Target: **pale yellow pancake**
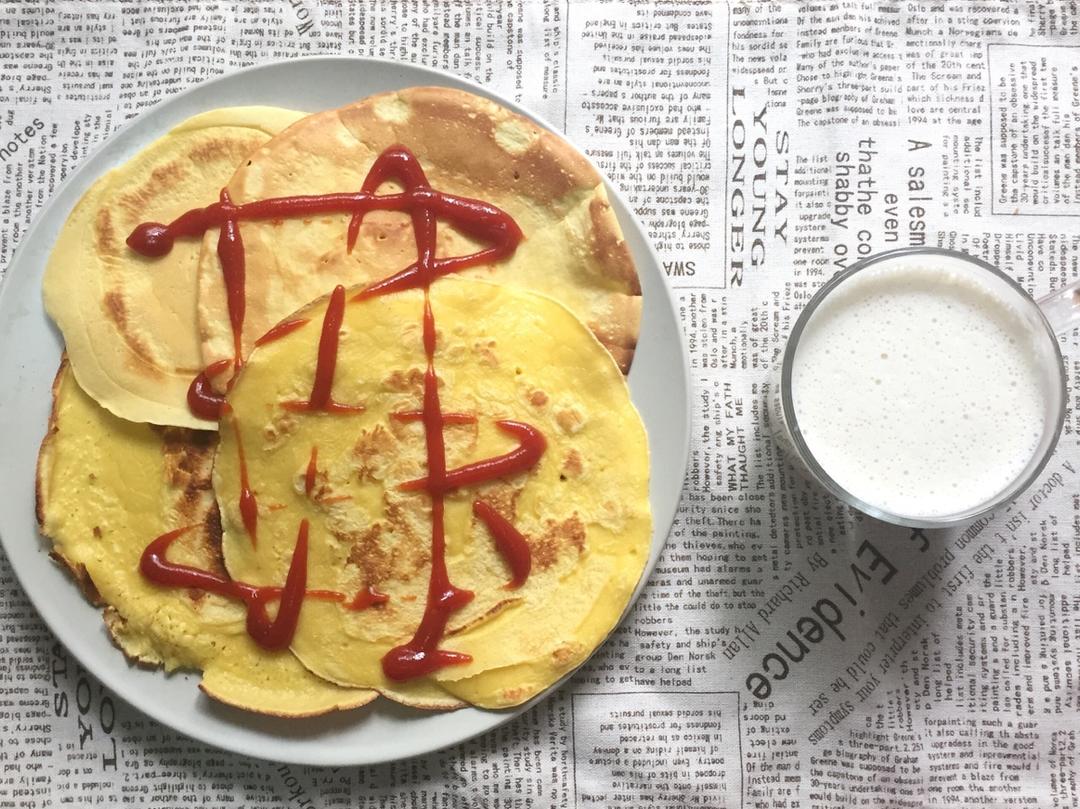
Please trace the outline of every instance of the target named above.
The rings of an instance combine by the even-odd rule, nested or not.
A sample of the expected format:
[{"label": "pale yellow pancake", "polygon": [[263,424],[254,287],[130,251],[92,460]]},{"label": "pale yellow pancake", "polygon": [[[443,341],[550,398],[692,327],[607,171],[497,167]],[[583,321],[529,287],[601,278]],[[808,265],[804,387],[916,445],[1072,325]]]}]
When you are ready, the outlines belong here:
[{"label": "pale yellow pancake", "polygon": [[[413,290],[348,304],[344,313],[333,393],[335,402],[365,405],[363,414],[296,413],[282,407],[282,401],[304,401],[310,393],[326,298],[301,311],[307,325],[254,351],[227,399],[234,413],[224,420],[213,479],[223,517],[225,564],[234,576],[257,584],[283,581],[303,518],[311,522],[308,586],[355,593],[371,585],[390,596],[388,603],[356,612],[328,602],[305,601],[292,649],[317,675],[341,684],[375,688],[395,700],[424,707],[451,707],[460,700],[490,708],[520,704],[560,679],[602,642],[622,614],[647,560],[651,533],[646,435],[623,378],[612,358],[572,313],[552,299],[519,289],[448,276],[430,288],[438,338],[435,360],[443,411],[476,415],[476,422],[445,427],[447,467],[451,469],[513,450],[518,441],[495,424],[499,420],[517,420],[541,431],[548,448],[533,470],[446,495],[447,561],[451,582],[476,594],[473,602],[452,616],[442,648],[472,655],[472,663],[444,668],[435,675],[399,683],[383,676],[382,655],[411,637],[423,614],[431,565],[431,500],[425,492],[399,491],[398,484],[427,474],[423,425],[391,416],[421,408],[425,358],[422,337],[423,292]],[[522,532],[531,549],[532,571],[520,589],[503,589],[511,575],[486,526],[472,515],[476,498],[485,500]],[[255,544],[244,529],[239,508],[241,474],[238,435],[259,509]],[[306,480],[312,448],[318,448],[313,486],[309,495]]]},{"label": "pale yellow pancake", "polygon": [[[359,191],[376,157],[390,146],[402,144],[417,156],[433,189],[489,202],[512,215],[526,236],[513,256],[496,264],[463,270],[468,277],[510,284],[546,294],[564,304],[596,334],[625,372],[629,368],[637,338],[641,304],[639,278],[598,174],[584,157],[561,138],[489,100],[462,91],[436,87],[416,87],[363,99],[349,106],[308,116],[262,146],[239,168],[228,185],[233,201],[239,203],[281,196]],[[246,353],[261,334],[290,313],[341,283],[347,286],[379,280],[409,265],[417,258],[409,215],[377,211],[367,215],[352,254],[346,252],[347,213],[241,223],[247,259],[247,302],[244,344]],[[232,356],[232,334],[214,233],[205,237],[199,265],[199,312],[204,364]],[[439,222],[438,257],[468,254],[481,247],[446,222]],[[401,189],[397,183],[387,182],[380,193]]]},{"label": "pale yellow pancake", "polygon": [[216,425],[193,418],[186,404],[187,385],[203,367],[196,313],[197,266],[200,241],[180,238],[168,256],[148,260],[128,248],[125,241],[133,229],[143,221],[169,221],[187,210],[217,201],[218,193],[247,155],[304,114],[266,106],[215,109],[187,120],[122,165],[100,178],[81,199],[64,225],[47,265],[43,287],[46,308],[63,333],[71,366],[81,386],[108,411],[131,421],[211,429]]},{"label": "pale yellow pancake", "polygon": [[158,535],[180,526],[194,527],[168,549],[168,560],[222,574],[219,518],[209,478],[217,434],[157,427],[125,421],[109,414],[82,391],[65,364],[56,377],[51,425],[39,455],[37,512],[42,533],[53,541],[53,555],[71,571],[90,600],[103,608],[106,625],[115,642],[131,660],[144,665],[203,670],[200,687],[213,698],[244,709],[281,716],[309,716],[366,704],[376,695],[374,691],[341,688],[311,675],[289,651],[273,653],[259,648],[246,634],[244,607],[236,601],[194,590],[158,587],[144,579],[138,568],[143,549]]}]

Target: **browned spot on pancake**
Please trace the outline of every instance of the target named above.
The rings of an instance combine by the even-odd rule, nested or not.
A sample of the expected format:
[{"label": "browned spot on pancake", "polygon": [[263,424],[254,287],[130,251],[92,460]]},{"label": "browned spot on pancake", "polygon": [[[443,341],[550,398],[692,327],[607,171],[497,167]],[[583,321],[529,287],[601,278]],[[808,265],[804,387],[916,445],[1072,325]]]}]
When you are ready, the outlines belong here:
[{"label": "browned spot on pancake", "polygon": [[583,463],[581,455],[576,449],[571,449],[564,459],[562,467],[562,471],[565,476],[575,478],[581,475],[583,468]]},{"label": "browned spot on pancake", "polygon": [[532,405],[538,407],[544,406],[549,400],[549,398],[546,393],[540,390],[532,390],[529,395],[529,400]]},{"label": "browned spot on pancake", "polygon": [[103,307],[106,314],[116,325],[118,333],[122,336],[125,342],[138,357],[147,363],[146,371],[160,377],[160,371],[154,367],[154,359],[148,347],[138,338],[133,334],[129,324],[127,308],[122,296],[119,292],[109,291],[104,294],[102,301]]},{"label": "browned spot on pancake", "polygon": [[413,368],[405,372],[400,370],[396,370],[383,379],[383,385],[394,391],[403,392],[413,392],[420,393],[423,388],[424,372],[418,368]]},{"label": "browned spot on pancake", "polygon": [[386,504],[387,521],[375,523],[363,531],[338,531],[331,529],[336,538],[350,546],[347,563],[357,568],[360,573],[360,587],[373,586],[388,580],[408,582],[430,563],[430,552],[426,542],[421,542],[404,517],[404,513],[400,506],[387,499]]},{"label": "browned spot on pancake", "polygon": [[515,704],[521,701],[532,693],[527,689],[521,686],[503,689],[501,693],[506,704]]},{"label": "browned spot on pancake", "polygon": [[186,172],[183,166],[178,163],[169,163],[158,167],[153,170],[149,181],[139,188],[137,192],[140,198],[139,202],[143,202],[142,197],[146,196],[152,199],[160,192],[161,188],[170,185],[183,178]]},{"label": "browned spot on pancake", "polygon": [[384,509],[389,523],[402,538],[398,543],[403,546],[402,562],[408,565],[407,569],[410,576],[414,573],[426,567],[431,562],[429,535],[430,506],[426,504],[420,509],[415,509],[423,525],[423,535],[418,534],[408,520],[410,510],[396,499],[384,494]]},{"label": "browned spot on pancake", "polygon": [[571,517],[562,521],[546,520],[544,533],[529,542],[534,564],[541,570],[547,569],[556,563],[569,548],[573,548],[579,554],[583,551],[586,537],[585,526],[575,512]]},{"label": "browned spot on pancake", "polygon": [[228,577],[223,558],[222,546],[223,532],[219,508],[215,500],[206,515],[203,525],[203,529],[200,535],[205,544],[207,551],[207,563],[212,572],[218,575]]},{"label": "browned spot on pancake", "polygon": [[356,461],[355,468],[358,478],[362,481],[374,481],[381,478],[383,472],[395,453],[398,446],[398,440],[382,425],[376,425],[372,429],[361,431],[353,448],[353,455]]},{"label": "browned spot on pancake", "polygon": [[263,140],[255,135],[249,138],[240,140],[235,137],[226,137],[212,138],[203,141],[190,151],[189,155],[193,162],[197,164],[208,163],[220,159],[233,164],[237,163],[256,146]]},{"label": "browned spot on pancake", "polygon": [[165,478],[172,487],[181,490],[185,499],[190,499],[199,492],[209,490],[211,486],[211,473],[213,458],[217,443],[217,433],[169,427],[160,430]]},{"label": "browned spot on pancake", "polygon": [[98,539],[102,538],[103,535],[100,526],[94,526],[92,530],[93,536]]},{"label": "browned spot on pancake", "polygon": [[[161,435],[163,475],[173,495],[174,521],[176,526],[191,526],[195,529],[177,540],[187,551],[195,556],[199,566],[218,575],[226,576],[221,547],[222,541],[222,528],[220,515],[212,487],[213,462],[218,440],[218,433],[171,427],[154,429]],[[200,601],[203,596],[194,594],[201,591],[191,591],[192,600]]]},{"label": "browned spot on pancake", "polygon": [[478,362],[482,365],[493,367],[498,367],[499,363],[498,357],[495,351],[496,343],[494,340],[476,342],[473,347],[474,352],[478,355]]},{"label": "browned spot on pancake", "polygon": [[581,413],[575,408],[568,408],[558,411],[555,415],[556,422],[563,431],[569,434],[577,433],[582,427],[584,423],[584,419]]},{"label": "browned spot on pancake", "polygon": [[[445,146],[460,164],[464,159],[462,174],[482,188],[514,190],[542,203],[550,203],[561,199],[575,189],[594,187],[600,180],[582,155],[553,134],[539,128],[532,122],[493,104],[465,93],[447,92],[443,89],[419,88],[400,94],[407,98],[414,112],[409,124],[410,129],[425,125],[434,127],[438,121],[454,133],[463,136],[463,140],[444,140]],[[503,122],[513,122],[524,131],[530,132],[534,139],[526,150],[518,154],[510,154],[496,140],[496,128]],[[461,143],[469,143],[463,151]]]},{"label": "browned spot on pancake", "polygon": [[110,211],[107,206],[102,206],[98,210],[94,225],[94,236],[99,249],[102,253],[109,254],[115,253],[117,248],[117,243],[114,239],[114,230]]},{"label": "browned spot on pancake", "polygon": [[154,168],[149,177],[136,187],[114,197],[113,204],[127,215],[123,219],[134,223],[151,218],[155,203],[162,199],[162,195],[179,184],[187,174],[187,169],[178,161],[174,160]]},{"label": "browned spot on pancake", "polygon": [[577,657],[577,651],[575,647],[571,645],[562,645],[553,650],[551,657],[554,664],[558,666],[565,666],[571,663]]},{"label": "browned spot on pancake", "polygon": [[222,549],[222,528],[219,511],[216,503],[210,503],[208,510],[205,500],[202,506],[205,512],[201,522],[188,522],[183,524],[193,525],[194,529],[177,540],[187,554],[194,557],[194,564],[198,567],[219,576],[229,578],[224,563]]},{"label": "browned spot on pancake", "polygon": [[592,198],[589,204],[589,212],[591,227],[588,235],[590,251],[599,263],[605,277],[620,281],[624,292],[633,295],[641,295],[640,282],[630,252],[620,232],[609,203],[601,197],[597,196]]},{"label": "browned spot on pancake", "polygon": [[347,563],[356,567],[363,572],[361,586],[369,586],[382,581],[390,576],[392,567],[388,551],[379,545],[379,540],[383,532],[383,523],[375,523],[364,531],[348,535],[334,534],[351,543]]}]

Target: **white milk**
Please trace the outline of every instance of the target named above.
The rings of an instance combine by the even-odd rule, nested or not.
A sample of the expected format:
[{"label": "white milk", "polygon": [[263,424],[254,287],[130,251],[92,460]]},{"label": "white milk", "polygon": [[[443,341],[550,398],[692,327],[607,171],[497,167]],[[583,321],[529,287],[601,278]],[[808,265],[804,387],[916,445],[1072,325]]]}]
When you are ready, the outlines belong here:
[{"label": "white milk", "polygon": [[857,273],[830,294],[810,319],[795,353],[791,388],[795,414],[807,445],[824,470],[842,487],[860,500],[897,515],[926,518],[942,517],[978,507],[997,497],[1019,477],[1035,453],[1045,426],[1046,381],[1038,360],[1037,343],[1047,338],[1012,305],[970,274],[934,268],[925,258],[893,261]]}]

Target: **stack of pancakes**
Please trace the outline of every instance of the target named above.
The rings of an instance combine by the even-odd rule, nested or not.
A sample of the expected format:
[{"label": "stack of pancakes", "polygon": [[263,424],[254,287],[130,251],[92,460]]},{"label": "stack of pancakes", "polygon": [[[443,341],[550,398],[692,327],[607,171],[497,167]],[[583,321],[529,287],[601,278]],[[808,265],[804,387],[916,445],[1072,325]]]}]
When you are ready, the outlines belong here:
[{"label": "stack of pancakes", "polygon": [[[192,118],[95,183],[72,213],[49,260],[44,290],[47,309],[62,330],[68,351],[54,386],[53,414],[38,467],[38,518],[55,554],[104,613],[106,629],[123,652],[139,664],[202,670],[202,690],[223,702],[267,714],[303,716],[364,704],[379,693],[418,708],[511,707],[534,696],[580,663],[616,625],[644,568],[651,534],[646,436],[624,382],[636,342],[641,298],[636,273],[596,171],[565,141],[488,100],[443,88],[412,88],[311,115],[264,107],[220,109]],[[420,410],[424,401],[423,290],[349,302],[341,326],[333,398],[365,406],[349,416],[284,409],[310,391],[327,294],[339,284],[357,291],[417,261],[412,222],[406,213],[376,210],[364,217],[354,249],[347,249],[348,213],[241,222],[246,268],[241,371],[213,380],[228,397],[222,428],[191,415],[187,387],[201,369],[233,356],[235,343],[214,229],[201,238],[179,239],[164,258],[142,258],[124,243],[138,223],[165,221],[217,201],[223,187],[236,205],[272,197],[356,191],[381,152],[400,143],[417,157],[433,189],[491,203],[512,216],[525,236],[510,258],[436,279],[428,294],[439,334],[436,361],[442,410],[471,416],[443,428],[448,469],[506,453],[517,445],[496,423],[512,419],[540,430],[548,448],[533,469],[446,495],[446,562],[451,581],[476,596],[452,615],[439,648],[470,655],[471,660],[404,681],[387,679],[380,660],[413,636],[424,612],[432,566],[430,496],[399,487],[426,474],[424,425],[400,415]],[[379,592],[389,599],[359,611],[330,600],[305,599],[290,649],[267,651],[246,635],[244,603],[201,590],[157,586],[139,572],[142,551],[157,535],[187,527],[168,552],[170,561],[262,587],[285,582],[301,518],[310,524],[307,587],[344,593]],[[508,589],[511,570],[471,507],[480,497],[525,536],[533,566],[523,585]],[[460,256],[483,247],[448,222],[439,222],[437,256]],[[258,541],[244,528],[241,479],[258,496]],[[255,341],[281,321],[300,318],[308,323],[258,348]],[[393,193],[402,187],[389,181],[377,193]]]}]

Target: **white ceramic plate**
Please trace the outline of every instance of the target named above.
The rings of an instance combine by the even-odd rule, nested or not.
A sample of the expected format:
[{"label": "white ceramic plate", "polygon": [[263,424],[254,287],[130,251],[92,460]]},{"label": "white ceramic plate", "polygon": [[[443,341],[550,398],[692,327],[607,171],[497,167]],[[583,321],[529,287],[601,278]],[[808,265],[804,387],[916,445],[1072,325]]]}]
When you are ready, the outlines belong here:
[{"label": "white ceramic plate", "polygon": [[[285,720],[257,716],[217,704],[197,690],[198,676],[132,668],[105,635],[99,611],[90,607],[62,571],[52,563],[37,532],[34,514],[34,472],[39,443],[45,431],[50,403],[50,385],[59,361],[63,341],[43,310],[41,291],[42,270],[57,234],[77,200],[97,178],[188,117],[211,108],[264,103],[312,112],[342,105],[373,93],[418,85],[452,86],[487,96],[520,113],[537,117],[480,87],[447,74],[406,64],[349,57],[319,57],[264,65],[236,72],[181,93],[137,117],[86,159],[42,210],[9,266],[0,296],[0,538],[19,580],[46,623],[77,659],[118,696],[166,725],[206,743],[261,758],[297,763],[341,766],[385,762],[437,750],[492,729],[528,709],[499,712],[469,709],[446,713],[422,713],[381,699],[362,709],[309,720]],[[609,184],[609,194],[638,267],[645,302],[640,337],[629,380],[632,397],[647,427],[652,453],[650,496],[655,526],[646,578],[658,559],[677,508],[689,450],[689,373],[686,351],[673,302],[656,257],[622,197]]]}]

